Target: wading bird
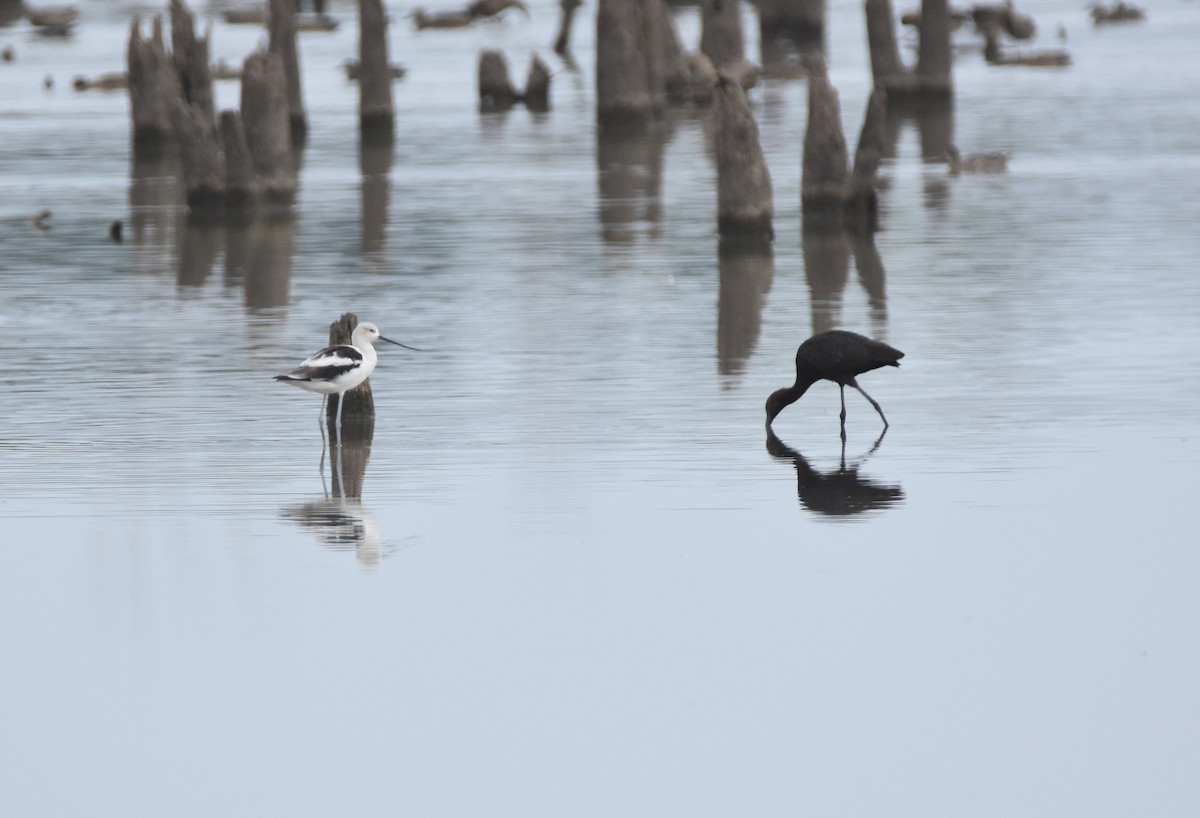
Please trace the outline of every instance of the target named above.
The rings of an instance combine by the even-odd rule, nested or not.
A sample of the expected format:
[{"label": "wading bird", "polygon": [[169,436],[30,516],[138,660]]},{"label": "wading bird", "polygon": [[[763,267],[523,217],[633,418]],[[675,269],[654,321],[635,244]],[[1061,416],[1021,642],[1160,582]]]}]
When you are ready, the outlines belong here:
[{"label": "wading bird", "polygon": [[338,394],[338,407],[335,426],[340,435],[342,406],[344,393],[363,383],[375,368],[378,360],[376,351],[372,345],[372,341],[381,340],[415,351],[421,351],[382,336],[376,325],[364,322],[357,325],[353,331],[350,344],[326,347],[307,358],[296,369],[274,376],[275,380],[291,384],[308,391],[319,393],[325,396],[322,405],[322,423],[325,415],[325,403],[330,395]]},{"label": "wading bird", "polygon": [[848,385],[859,391],[877,411],[887,429],[889,424],[879,404],[858,385],[856,376],[884,366],[897,366],[904,353],[886,344],[849,331],[831,330],[813,336],[801,344],[796,355],[796,381],[792,386],[778,390],[770,395],[766,403],[766,424],[769,430],[774,419],[783,409],[796,401],[818,380],[828,380],[838,384],[841,392],[841,439],[846,440],[844,387]]}]

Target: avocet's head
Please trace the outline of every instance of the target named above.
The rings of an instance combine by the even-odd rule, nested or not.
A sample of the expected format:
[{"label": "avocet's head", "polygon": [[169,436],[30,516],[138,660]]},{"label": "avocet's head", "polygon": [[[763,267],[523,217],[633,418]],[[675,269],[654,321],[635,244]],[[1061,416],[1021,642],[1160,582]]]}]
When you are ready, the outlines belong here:
[{"label": "avocet's head", "polygon": [[372,343],[377,340],[383,341],[408,349],[415,351],[422,351],[415,348],[411,347],[383,336],[378,328],[375,324],[368,322],[362,322],[357,325],[352,335],[352,340],[356,345],[360,343]]}]

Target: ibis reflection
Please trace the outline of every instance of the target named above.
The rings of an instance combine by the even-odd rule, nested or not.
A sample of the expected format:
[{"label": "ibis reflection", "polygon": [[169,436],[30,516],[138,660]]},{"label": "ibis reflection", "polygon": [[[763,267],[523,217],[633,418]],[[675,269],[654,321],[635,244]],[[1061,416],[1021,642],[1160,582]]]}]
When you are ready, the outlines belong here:
[{"label": "ibis reflection", "polygon": [[905,496],[900,486],[880,482],[859,474],[861,467],[880,446],[886,433],[881,434],[869,451],[849,466],[845,458],[845,444],[843,440],[839,468],[824,473],[815,469],[803,455],[783,442],[768,427],[766,445],[767,451],[777,460],[791,463],[796,470],[798,500],[803,507],[817,514],[838,517],[850,516],[873,510],[883,510],[902,503]]}]

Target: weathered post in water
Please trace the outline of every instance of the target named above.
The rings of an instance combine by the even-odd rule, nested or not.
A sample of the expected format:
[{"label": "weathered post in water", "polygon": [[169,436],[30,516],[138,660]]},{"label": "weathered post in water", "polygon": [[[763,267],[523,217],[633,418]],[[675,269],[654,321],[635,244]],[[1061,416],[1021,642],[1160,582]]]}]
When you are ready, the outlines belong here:
[{"label": "weathered post in water", "polygon": [[[342,394],[342,413],[343,425],[347,419],[357,418],[374,417],[374,405],[369,378],[360,385]],[[359,322],[355,313],[345,313],[330,325],[329,338],[330,346],[351,344],[352,332]],[[334,429],[338,409],[336,396],[331,396],[326,403],[326,417],[330,430]]]},{"label": "weathered post in water", "polygon": [[808,116],[804,142],[801,195],[804,224],[811,229],[839,229],[846,227],[871,230],[876,226],[876,175],[886,144],[886,92],[876,88],[869,99],[852,170],[848,165],[848,149],[842,129],[838,96],[829,79],[823,60],[816,57],[809,59]]},{"label": "weathered post in water", "polygon": [[721,74],[713,104],[714,136],[718,181],[718,229],[723,238],[735,237],[766,242],[773,238],[773,205],[771,180],[759,139],[758,128],[743,91],[737,81],[725,74]]},{"label": "weathered post in water", "polygon": [[269,0],[268,13],[269,51],[280,57],[286,80],[290,135],[293,140],[298,143],[303,141],[307,131],[307,119],[303,99],[295,20],[296,6],[295,0]]},{"label": "weathered post in water", "polygon": [[548,111],[550,107],[549,94],[551,74],[548,67],[535,53],[532,58],[527,76],[523,99],[526,107],[529,111],[538,112]]},{"label": "weathered post in water", "polygon": [[876,87],[869,97],[853,165],[843,214],[848,226],[870,231],[876,229],[878,208],[877,193],[877,173],[886,148],[887,92]]},{"label": "weathered post in water", "polygon": [[220,131],[224,157],[225,183],[225,201],[227,214],[233,216],[244,216],[256,205],[259,193],[255,178],[253,163],[240,114],[233,110],[225,110],[220,113]]},{"label": "weathered post in water", "polygon": [[701,4],[702,27],[700,43],[700,51],[709,57],[715,67],[719,69],[724,69],[744,58],[744,40],[740,15],[740,3],[735,0],[704,0]]},{"label": "weathered post in water", "polygon": [[215,136],[216,125],[215,108],[210,63],[209,39],[211,35],[211,27],[203,38],[196,37],[194,16],[182,0],[171,0],[170,7],[172,55],[171,59],[183,100],[195,110],[197,123],[202,123],[211,134]]},{"label": "weathered post in water", "polygon": [[296,188],[291,152],[291,136],[285,72],[280,56],[267,52],[256,52],[244,60],[241,100],[242,121],[253,166],[256,185],[266,204],[285,208],[293,204]]},{"label": "weathered post in water", "polygon": [[135,16],[131,23],[127,53],[133,145],[135,155],[160,150],[171,143],[174,137],[174,128],[172,122],[172,102],[181,96],[179,81],[165,47],[161,16],[154,17],[149,39],[142,38],[140,18]]},{"label": "weathered post in water", "polygon": [[825,0],[752,0],[758,11],[761,36],[763,40],[782,38],[801,46],[816,46],[823,41],[826,24]]},{"label": "weathered post in water", "polygon": [[683,52],[664,0],[600,0],[597,14],[596,49],[597,118],[601,123],[642,122],[655,118],[666,108],[669,89],[685,82]]},{"label": "weathered post in water", "polygon": [[561,0],[560,5],[561,11],[560,15],[559,26],[553,46],[554,51],[565,58],[571,49],[569,44],[571,29],[575,13],[582,4],[582,0]]},{"label": "weathered post in water", "polygon": [[848,173],[848,150],[841,124],[840,105],[837,93],[829,81],[824,62],[818,56],[809,59],[808,100],[808,115],[803,147],[801,201],[807,219],[810,213],[829,213],[835,224],[840,224],[840,209],[845,197]]},{"label": "weathered post in water", "polygon": [[866,0],[865,9],[869,47],[875,87],[884,89],[893,98],[933,99],[950,97],[953,93],[950,41],[950,18],[947,0],[923,0],[919,30],[918,64],[915,71],[905,67],[899,55],[895,33],[895,20],[890,0]]},{"label": "weathered post in water", "polygon": [[362,136],[389,137],[394,133],[394,106],[387,45],[387,17],[383,8],[382,0],[359,0],[360,34],[360,75],[359,79],[360,99],[359,111]]},{"label": "weathered post in water", "polygon": [[478,67],[478,81],[479,107],[482,112],[509,110],[520,98],[510,79],[508,63],[501,50],[488,49],[481,52]]},{"label": "weathered post in water", "polygon": [[219,219],[224,210],[225,186],[224,167],[213,124],[203,110],[177,97],[172,104],[172,117],[181,163],[187,203],[192,217],[204,220]]}]

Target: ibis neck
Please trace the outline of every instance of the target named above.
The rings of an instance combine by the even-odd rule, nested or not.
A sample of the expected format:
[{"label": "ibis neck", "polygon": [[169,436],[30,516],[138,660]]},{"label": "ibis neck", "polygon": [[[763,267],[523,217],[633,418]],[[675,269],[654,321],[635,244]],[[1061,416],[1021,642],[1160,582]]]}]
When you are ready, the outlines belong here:
[{"label": "ibis neck", "polygon": [[785,408],[800,399],[814,381],[804,378],[798,377],[796,382],[792,386],[777,390],[767,400],[767,426],[769,427],[776,416]]}]

